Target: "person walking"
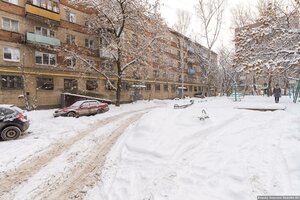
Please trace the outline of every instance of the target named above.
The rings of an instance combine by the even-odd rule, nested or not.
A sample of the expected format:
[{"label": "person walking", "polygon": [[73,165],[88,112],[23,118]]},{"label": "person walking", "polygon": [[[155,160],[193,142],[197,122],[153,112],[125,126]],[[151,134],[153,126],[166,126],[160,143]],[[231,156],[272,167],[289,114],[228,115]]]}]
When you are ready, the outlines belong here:
[{"label": "person walking", "polygon": [[273,94],[275,98],[275,103],[279,103],[279,99],[281,96],[281,89],[278,84],[276,84],[274,89],[273,90]]}]

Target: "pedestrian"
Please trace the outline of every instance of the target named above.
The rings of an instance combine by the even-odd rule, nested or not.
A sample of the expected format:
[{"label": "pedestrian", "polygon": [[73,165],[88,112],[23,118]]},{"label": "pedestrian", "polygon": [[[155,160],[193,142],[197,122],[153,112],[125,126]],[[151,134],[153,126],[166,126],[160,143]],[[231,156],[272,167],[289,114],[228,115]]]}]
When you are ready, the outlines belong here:
[{"label": "pedestrian", "polygon": [[275,103],[279,103],[279,99],[281,96],[281,89],[278,84],[276,84],[274,89],[273,90],[273,94],[275,98]]}]

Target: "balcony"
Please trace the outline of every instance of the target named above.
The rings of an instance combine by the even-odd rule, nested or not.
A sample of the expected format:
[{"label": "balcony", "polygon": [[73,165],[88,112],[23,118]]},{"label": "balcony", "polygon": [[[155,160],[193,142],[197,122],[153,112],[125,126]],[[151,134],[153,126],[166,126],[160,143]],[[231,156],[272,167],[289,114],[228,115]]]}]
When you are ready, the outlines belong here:
[{"label": "balcony", "polygon": [[61,46],[60,40],[56,38],[49,37],[36,34],[28,32],[26,34],[26,42],[29,43],[38,44],[49,45],[59,47]]},{"label": "balcony", "polygon": [[60,22],[60,14],[56,12],[49,10],[36,6],[32,5],[27,3],[25,7],[25,12],[27,17],[34,19],[34,20],[43,21],[46,19],[49,20],[55,24],[59,24]]},{"label": "balcony", "polygon": [[109,50],[104,49],[100,49],[100,57],[103,58],[112,59],[113,57],[112,53],[110,52],[109,51]]},{"label": "balcony", "polygon": [[190,75],[194,75],[196,73],[196,69],[194,68],[188,68],[188,74]]}]

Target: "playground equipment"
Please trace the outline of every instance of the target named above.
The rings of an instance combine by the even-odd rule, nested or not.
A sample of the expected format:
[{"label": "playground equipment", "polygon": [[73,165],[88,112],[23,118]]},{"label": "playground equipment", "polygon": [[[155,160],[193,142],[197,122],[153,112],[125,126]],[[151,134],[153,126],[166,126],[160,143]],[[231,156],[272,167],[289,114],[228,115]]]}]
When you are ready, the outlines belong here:
[{"label": "playground equipment", "polygon": [[202,111],[202,115],[198,117],[201,121],[203,120],[204,122],[204,120],[209,118],[209,117],[204,109]]},{"label": "playground equipment", "polygon": [[300,85],[300,80],[298,80],[298,81],[295,93],[293,97],[293,102],[296,103],[297,101],[298,95],[299,97]]},{"label": "playground equipment", "polygon": [[174,104],[174,109],[181,109],[186,108],[194,104],[194,100],[190,100],[190,103],[188,104],[182,105]]},{"label": "playground equipment", "polygon": [[234,90],[233,94],[231,94],[228,98],[234,101],[241,101],[241,100],[243,97],[243,95],[239,93],[237,93],[237,85],[235,80],[234,82]]}]

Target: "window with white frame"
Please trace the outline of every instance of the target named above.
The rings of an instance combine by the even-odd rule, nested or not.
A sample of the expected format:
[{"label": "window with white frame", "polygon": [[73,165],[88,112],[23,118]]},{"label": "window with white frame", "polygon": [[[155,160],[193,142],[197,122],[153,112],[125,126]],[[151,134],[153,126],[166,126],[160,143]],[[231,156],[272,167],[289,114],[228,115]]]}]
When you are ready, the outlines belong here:
[{"label": "window with white frame", "polygon": [[88,48],[93,48],[93,40],[89,39],[85,39],[85,47]]},{"label": "window with white frame", "polygon": [[2,20],[2,28],[9,31],[18,32],[19,28],[19,22],[17,20],[13,20],[8,18],[3,17]]},{"label": "window with white frame", "polygon": [[76,14],[71,12],[67,12],[67,19],[69,22],[76,23]]},{"label": "window with white frame", "polygon": [[76,42],[76,40],[74,35],[68,34],[67,33],[66,40],[67,44],[76,44],[75,40]]},{"label": "window with white frame", "polygon": [[7,61],[19,62],[20,60],[20,50],[18,48],[14,48],[6,47],[4,48],[3,49],[3,59]]},{"label": "window with white frame", "polygon": [[44,35],[42,36],[50,37],[54,38],[55,36],[55,31],[42,27],[36,26],[35,29],[35,33],[39,35]]},{"label": "window with white frame", "polygon": [[43,65],[52,65],[52,66],[56,65],[56,55],[54,54],[40,52],[36,51],[35,54],[35,58],[36,64]]},{"label": "window with white frame", "polygon": [[49,1],[43,0],[29,0],[30,3],[36,6],[44,8],[48,10],[53,11],[57,13],[59,13],[59,2],[56,0],[47,0]]},{"label": "window with white frame", "polygon": [[3,1],[7,2],[18,5],[18,0],[5,0]]},{"label": "window with white frame", "polygon": [[76,65],[76,58],[72,57],[68,57],[66,60],[67,67],[74,68]]}]

